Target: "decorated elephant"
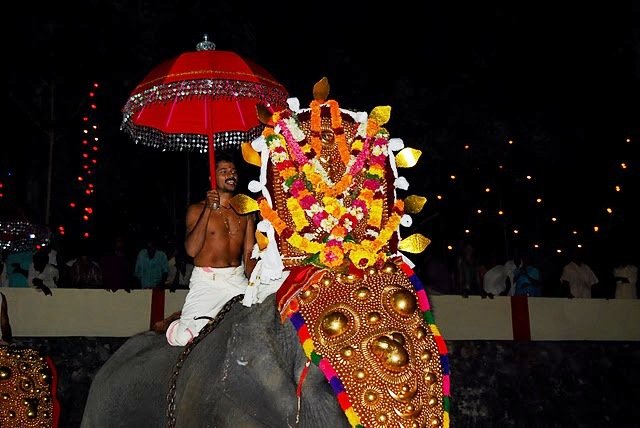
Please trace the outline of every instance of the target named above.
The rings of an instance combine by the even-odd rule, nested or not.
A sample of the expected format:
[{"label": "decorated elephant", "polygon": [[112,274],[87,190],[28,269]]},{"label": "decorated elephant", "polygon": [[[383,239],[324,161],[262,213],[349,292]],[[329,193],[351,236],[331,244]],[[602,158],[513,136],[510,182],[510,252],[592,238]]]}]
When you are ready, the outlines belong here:
[{"label": "decorated elephant", "polygon": [[414,166],[421,152],[407,147],[384,128],[390,117],[390,106],[375,107],[370,114],[342,109],[335,100],[328,100],[329,84],[325,78],[315,85],[309,109],[301,109],[297,99],[289,99],[289,109],[273,112],[259,107],[259,116],[265,127],[261,137],[243,146],[244,159],[260,167],[260,177],[249,184],[249,190],[259,194],[257,200],[241,194],[231,205],[241,214],[258,209],[262,220],[257,224],[255,257],[259,259],[250,282],[255,289],[246,294],[260,295],[261,288],[278,291],[258,306],[223,311],[209,327],[213,331],[183,350],[169,348],[159,336],[149,332],[130,339],[100,370],[90,391],[82,427],[160,425],[168,422],[169,426],[256,426],[449,427],[449,369],[446,345],[437,328],[425,289],[404,252],[421,253],[430,241],[419,233],[401,238],[400,227],[412,225],[409,214],[421,211],[426,199],[412,194],[401,200],[396,193],[408,189],[407,180],[398,175],[398,168]]},{"label": "decorated elephant", "polygon": [[[211,333],[198,336],[201,340],[186,354],[186,348],[169,346],[164,335],[149,331],[132,337],[119,348],[98,372],[90,388],[81,426],[85,428],[156,427],[174,426],[179,427],[284,427],[288,426],[315,427],[349,427],[329,384],[317,367],[310,366],[305,377],[301,379],[307,361],[294,329],[289,323],[283,324],[276,310],[273,295],[261,304],[247,307],[235,303],[227,313],[221,312],[220,322]],[[171,386],[175,383],[175,391],[171,394]]]}]

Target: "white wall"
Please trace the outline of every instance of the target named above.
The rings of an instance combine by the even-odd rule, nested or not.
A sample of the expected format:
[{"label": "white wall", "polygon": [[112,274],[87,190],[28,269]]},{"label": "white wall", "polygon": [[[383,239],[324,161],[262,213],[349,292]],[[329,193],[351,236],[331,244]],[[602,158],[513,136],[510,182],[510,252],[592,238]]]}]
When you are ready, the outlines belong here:
[{"label": "white wall", "polygon": [[[0,288],[7,298],[10,318],[14,337],[92,336],[99,337],[126,337],[149,329],[152,291],[148,290],[134,290],[130,293],[119,291],[115,293],[102,290],[53,289],[53,296],[46,296],[32,289],[22,288]],[[528,305],[531,340],[561,340],[640,341],[640,300],[529,298]],[[475,296],[464,298],[460,296],[448,295],[429,297],[439,331],[446,340],[513,340],[511,299],[507,297],[485,299]],[[165,292],[165,316],[181,309],[187,290],[179,290],[174,293]]]}]

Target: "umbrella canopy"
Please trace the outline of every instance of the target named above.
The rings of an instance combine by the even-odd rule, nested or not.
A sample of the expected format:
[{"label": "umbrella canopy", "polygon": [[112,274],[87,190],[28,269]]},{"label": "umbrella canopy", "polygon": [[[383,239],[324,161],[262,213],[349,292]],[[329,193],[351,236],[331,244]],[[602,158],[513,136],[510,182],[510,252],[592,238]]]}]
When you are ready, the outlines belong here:
[{"label": "umbrella canopy", "polygon": [[215,50],[215,45],[205,36],[204,41],[198,44],[197,50],[184,53],[155,67],[132,92],[123,109],[123,120],[121,128],[136,142],[165,151],[190,151],[209,152],[212,169],[214,149],[224,149],[236,147],[259,136],[263,127],[257,116],[256,105],[260,103],[275,111],[286,107],[287,91],[265,69],[233,52]]}]

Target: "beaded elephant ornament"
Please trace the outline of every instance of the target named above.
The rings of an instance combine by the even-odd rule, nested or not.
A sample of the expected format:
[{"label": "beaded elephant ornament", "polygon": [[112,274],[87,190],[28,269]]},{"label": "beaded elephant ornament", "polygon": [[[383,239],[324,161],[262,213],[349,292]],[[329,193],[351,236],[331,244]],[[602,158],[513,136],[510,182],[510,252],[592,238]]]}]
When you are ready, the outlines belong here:
[{"label": "beaded elephant ornament", "polygon": [[449,369],[446,345],[435,324],[427,294],[404,252],[420,253],[430,242],[418,233],[401,239],[399,227],[411,225],[410,213],[419,212],[426,200],[418,196],[397,197],[397,189],[407,190],[408,182],[396,172],[398,168],[414,166],[421,151],[404,147],[402,140],[390,137],[384,126],[390,118],[390,106],[375,107],[369,114],[342,109],[337,101],[328,99],[329,85],[324,78],[313,87],[314,98],[308,109],[300,109],[297,99],[290,99],[288,109],[276,113],[259,108],[259,115],[266,126],[261,136],[243,148],[244,159],[261,167],[260,179],[251,183],[249,189],[262,193],[256,202],[262,218],[257,230],[260,264],[254,281],[282,281],[276,294],[280,313],[293,323],[308,359],[319,367],[328,380],[350,424],[355,427],[449,427]]}]

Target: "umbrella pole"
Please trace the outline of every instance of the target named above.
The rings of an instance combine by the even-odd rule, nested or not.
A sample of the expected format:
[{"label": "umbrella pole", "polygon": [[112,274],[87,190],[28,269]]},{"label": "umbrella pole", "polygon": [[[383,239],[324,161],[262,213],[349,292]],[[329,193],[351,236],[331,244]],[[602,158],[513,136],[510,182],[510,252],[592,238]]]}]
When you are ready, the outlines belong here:
[{"label": "umbrella pole", "polygon": [[208,135],[208,147],[209,159],[210,181],[211,189],[215,189],[216,187],[215,161],[215,157],[213,141],[213,135],[212,133]]}]

